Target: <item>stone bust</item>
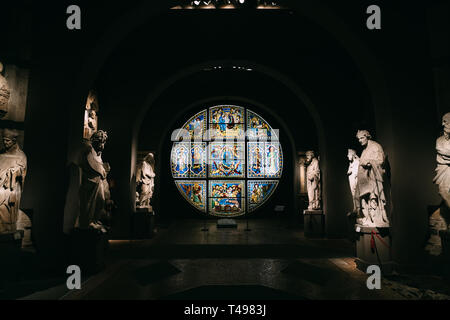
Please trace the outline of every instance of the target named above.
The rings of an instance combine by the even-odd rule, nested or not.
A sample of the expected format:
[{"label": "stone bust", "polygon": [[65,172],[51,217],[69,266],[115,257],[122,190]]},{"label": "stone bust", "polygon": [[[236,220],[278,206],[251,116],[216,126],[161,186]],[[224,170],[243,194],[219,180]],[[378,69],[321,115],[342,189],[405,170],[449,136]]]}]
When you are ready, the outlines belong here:
[{"label": "stone bust", "polygon": [[370,133],[366,130],[358,130],[356,136],[363,149],[359,162],[357,177],[357,184],[355,194],[358,201],[359,210],[357,222],[362,226],[373,227],[389,227],[389,222],[387,214],[387,207],[386,192],[387,182],[385,176],[385,156],[384,151],[380,144],[372,140]]},{"label": "stone bust", "polygon": [[315,155],[314,151],[306,151],[306,160],[305,164],[307,165],[306,175],[307,179],[307,189],[309,205],[308,206],[308,210],[317,210],[321,209],[321,196],[320,191],[321,187],[319,161]]},{"label": "stone bust", "polygon": [[20,201],[27,170],[27,158],[17,143],[18,132],[14,130],[4,129],[3,132],[3,141],[4,149],[0,151],[0,233],[12,232],[16,230],[16,224],[18,217],[20,206]]},{"label": "stone bust", "polygon": [[0,119],[4,117],[7,113],[8,111],[8,105],[10,97],[11,92],[7,82],[5,78],[2,74],[4,67],[3,69],[3,65],[0,61]]}]

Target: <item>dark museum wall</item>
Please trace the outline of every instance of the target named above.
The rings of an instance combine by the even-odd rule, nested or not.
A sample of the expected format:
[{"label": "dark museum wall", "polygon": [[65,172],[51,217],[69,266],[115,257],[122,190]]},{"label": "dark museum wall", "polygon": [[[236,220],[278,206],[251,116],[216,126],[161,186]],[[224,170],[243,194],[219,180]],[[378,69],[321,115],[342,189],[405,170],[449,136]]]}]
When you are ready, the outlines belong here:
[{"label": "dark museum wall", "polygon": [[[180,197],[167,170],[168,129],[184,122],[201,100],[223,97],[235,101],[247,101],[274,126],[278,124],[287,136],[283,148],[294,163],[297,151],[318,147],[322,164],[327,237],[344,237],[347,229],[346,213],[352,208],[347,176],[347,148],[357,148],[355,134],[358,128],[368,128],[384,148],[391,165],[393,205],[392,235],[394,260],[403,265],[419,263],[427,229],[427,205],[439,205],[440,199],[432,182],[435,166],[435,140],[440,134],[440,118],[450,107],[449,63],[450,59],[449,39],[440,30],[448,24],[449,4],[441,1],[405,5],[379,2],[383,9],[383,29],[375,33],[365,28],[365,8],[372,3],[344,4],[331,1],[285,1],[292,11],[268,12],[216,12],[208,10],[183,13],[165,11],[173,1],[130,1],[114,3],[103,2],[103,7],[91,1],[49,2],[18,1],[11,10],[33,26],[25,31],[12,18],[0,22],[8,32],[9,44],[0,50],[0,59],[30,70],[24,127],[25,131],[24,150],[28,157],[28,174],[21,206],[34,209],[33,221],[36,244],[44,257],[57,260],[63,248],[62,235],[65,201],[69,184],[69,166],[74,160],[81,140],[84,106],[88,89],[98,89],[100,105],[99,127],[107,131],[109,138],[104,154],[104,160],[110,162],[115,183],[114,194],[118,207],[114,233],[116,237],[127,237],[134,198],[132,190],[135,152],[144,149],[155,150],[161,175],[156,182],[160,189],[156,195],[160,211],[172,197]],[[81,31],[70,31],[65,28],[65,10],[69,4],[78,4],[84,9]],[[254,72],[244,73],[203,71],[210,64],[237,61],[253,67]],[[287,179],[274,201],[292,201],[292,195],[281,195],[289,189]],[[287,170],[283,178],[297,173]],[[164,188],[172,190],[168,196]]]}]

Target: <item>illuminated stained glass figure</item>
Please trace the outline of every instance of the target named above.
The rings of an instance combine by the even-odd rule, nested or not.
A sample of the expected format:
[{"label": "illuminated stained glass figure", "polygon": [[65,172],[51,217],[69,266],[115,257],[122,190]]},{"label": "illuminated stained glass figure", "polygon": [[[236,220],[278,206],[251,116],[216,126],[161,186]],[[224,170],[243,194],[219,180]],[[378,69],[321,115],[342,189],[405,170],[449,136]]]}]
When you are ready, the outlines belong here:
[{"label": "illuminated stained glass figure", "polygon": [[[268,200],[275,190],[282,173],[283,163],[282,149],[277,136],[268,123],[257,114],[240,106],[230,105],[216,105],[199,112],[189,119],[182,127],[183,141],[176,139],[172,146],[171,161],[172,175],[180,192],[189,203],[201,212],[220,217],[232,217],[241,215],[255,210]],[[244,129],[247,129],[248,136],[244,136]],[[197,134],[202,131],[202,135]],[[211,135],[203,134],[207,132]]]},{"label": "illuminated stained glass figure", "polygon": [[273,144],[267,144],[266,147],[266,175],[269,176],[275,176],[278,174],[279,170],[279,150],[277,145]]},{"label": "illuminated stained glass figure", "polygon": [[271,194],[278,183],[277,181],[263,180],[256,181],[248,181],[249,206],[249,210],[252,211],[262,204],[267,200],[269,195]]}]

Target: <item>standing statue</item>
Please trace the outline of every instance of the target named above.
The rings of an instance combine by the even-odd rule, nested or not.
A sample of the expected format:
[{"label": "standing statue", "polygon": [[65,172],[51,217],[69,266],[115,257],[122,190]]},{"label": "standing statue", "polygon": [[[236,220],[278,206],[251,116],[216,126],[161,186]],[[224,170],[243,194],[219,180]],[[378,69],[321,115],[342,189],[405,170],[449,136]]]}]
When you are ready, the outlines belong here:
[{"label": "standing statue", "polygon": [[136,208],[149,208],[152,212],[152,208],[150,204],[151,199],[153,195],[154,189],[154,179],[155,175],[154,168],[155,163],[154,161],[154,157],[152,153],[148,153],[146,157],[138,165],[136,171],[136,183],[137,191]]},{"label": "standing statue", "polygon": [[87,149],[81,159],[80,166],[82,170],[82,180],[80,188],[80,214],[78,223],[79,227],[84,229],[91,228],[106,232],[106,228],[101,221],[109,218],[113,204],[111,198],[107,176],[110,170],[109,163],[103,163],[102,154],[107,138],[107,132],[100,130],[91,135],[90,144],[87,145]]},{"label": "standing statue", "polygon": [[0,119],[4,117],[7,114],[8,110],[8,105],[11,93],[6,80],[2,74],[3,70],[3,65],[0,61]]},{"label": "standing statue", "polygon": [[389,222],[387,214],[386,186],[388,181],[385,182],[385,155],[383,149],[380,144],[372,140],[369,132],[365,130],[358,130],[356,137],[364,149],[359,160],[359,166],[357,176],[357,186],[355,195],[358,199],[359,213],[357,221],[359,225],[370,227],[389,227]]},{"label": "standing statue", "polygon": [[321,209],[321,196],[320,191],[321,187],[319,161],[315,156],[314,151],[306,151],[306,162],[307,168],[306,172],[307,178],[307,190],[309,203],[308,210],[317,210]]},{"label": "standing statue", "polygon": [[357,211],[359,207],[358,203],[358,199],[356,196],[356,192],[358,173],[359,162],[359,158],[356,153],[356,151],[352,149],[348,149],[348,154],[347,156],[349,161],[349,165],[347,173],[349,181],[350,189],[352,195],[353,203],[353,212],[357,212]]},{"label": "standing statue", "polygon": [[12,232],[16,230],[16,223],[18,218],[20,203],[20,201],[27,169],[27,159],[24,153],[20,148],[17,142],[18,133],[15,130],[3,129],[3,141],[4,149],[0,151],[0,233]]},{"label": "standing statue", "polygon": [[442,119],[443,135],[436,139],[436,150],[437,154],[436,158],[437,164],[436,170],[436,175],[432,182],[438,185],[438,190],[439,194],[443,200],[443,202],[440,207],[440,217],[436,217],[446,225],[447,229],[450,229],[450,113],[446,113]]}]

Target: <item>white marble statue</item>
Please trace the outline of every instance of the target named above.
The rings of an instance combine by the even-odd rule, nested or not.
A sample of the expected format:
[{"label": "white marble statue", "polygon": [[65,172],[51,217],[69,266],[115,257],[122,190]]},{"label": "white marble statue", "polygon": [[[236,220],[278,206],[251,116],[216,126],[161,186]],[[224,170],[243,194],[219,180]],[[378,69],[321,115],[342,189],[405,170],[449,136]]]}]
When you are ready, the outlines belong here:
[{"label": "white marble statue", "polygon": [[382,146],[376,142],[372,140],[369,132],[365,130],[358,130],[356,137],[364,149],[359,160],[359,166],[357,176],[357,180],[356,197],[358,198],[359,212],[357,223],[363,226],[372,227],[389,227],[389,222],[387,212],[386,188],[388,181],[386,181],[385,173],[386,158]]},{"label": "white marble statue", "polygon": [[8,111],[8,105],[11,93],[6,80],[2,75],[3,69],[3,65],[0,61],[0,119],[4,117]]},{"label": "white marble statue", "polygon": [[12,232],[16,230],[16,224],[18,217],[22,192],[27,170],[27,159],[24,153],[17,144],[18,133],[15,130],[3,129],[3,141],[4,149],[0,151],[0,233]]},{"label": "white marble statue", "polygon": [[308,206],[308,210],[321,210],[321,178],[320,171],[319,162],[313,151],[306,151],[306,162],[307,168],[306,172],[307,180],[307,189],[309,205]]},{"label": "white marble statue", "polygon": [[154,190],[154,180],[155,176],[154,167],[154,157],[152,153],[150,153],[137,165],[136,172],[136,183],[137,191],[136,208],[148,208],[152,210],[150,203]]},{"label": "white marble statue", "polygon": [[352,149],[348,149],[348,153],[347,156],[349,161],[349,165],[347,173],[349,181],[350,189],[352,195],[353,203],[353,212],[357,212],[359,206],[358,205],[358,200],[356,196],[356,191],[358,174],[359,162],[359,158],[356,153],[356,151]]},{"label": "white marble statue", "polygon": [[108,163],[103,163],[102,154],[107,138],[107,132],[100,130],[92,135],[86,150],[81,159],[80,165],[82,172],[80,191],[80,214],[78,222],[78,226],[83,229],[90,228],[99,230],[106,233],[106,228],[100,219],[108,219],[113,205],[107,179],[110,168]]},{"label": "white marble statue", "polygon": [[436,158],[437,164],[436,170],[436,175],[432,182],[438,185],[438,191],[443,201],[441,205],[438,219],[443,219],[443,221],[447,225],[447,229],[450,229],[450,113],[446,113],[442,119],[443,135],[436,139],[436,150],[437,154]]}]

